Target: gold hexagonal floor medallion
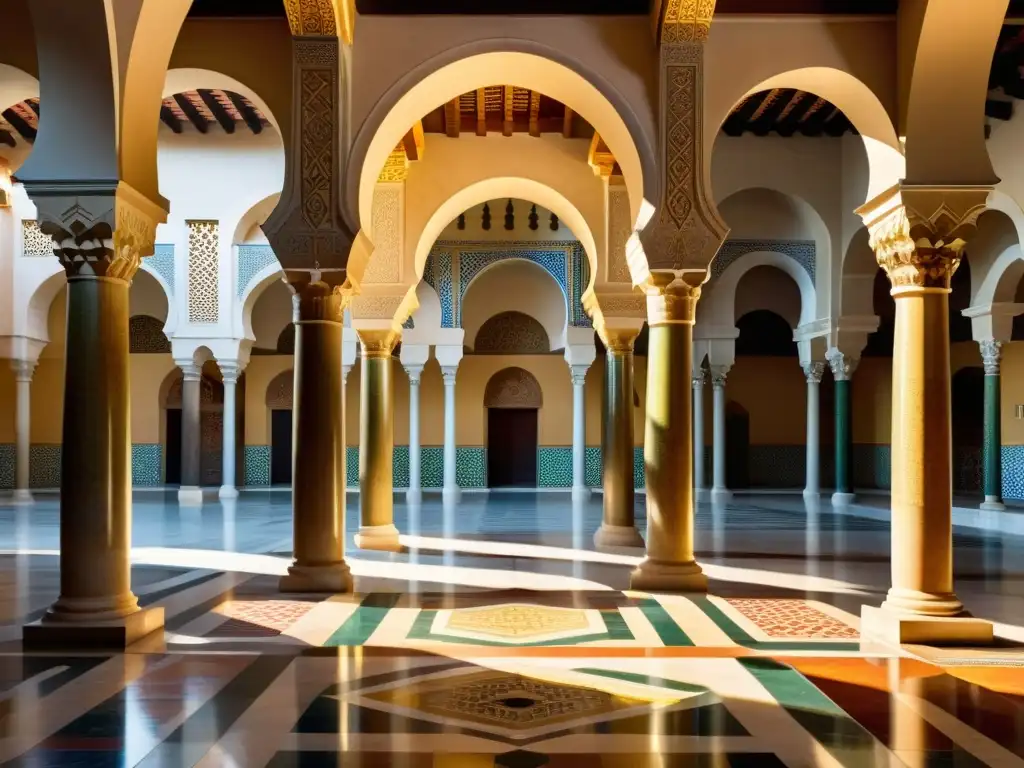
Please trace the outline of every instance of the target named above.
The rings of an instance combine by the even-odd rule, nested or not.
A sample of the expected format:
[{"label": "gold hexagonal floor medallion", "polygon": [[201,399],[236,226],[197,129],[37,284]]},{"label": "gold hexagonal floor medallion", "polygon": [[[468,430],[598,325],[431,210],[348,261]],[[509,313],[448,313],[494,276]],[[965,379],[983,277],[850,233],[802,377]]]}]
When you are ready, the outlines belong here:
[{"label": "gold hexagonal floor medallion", "polygon": [[604,633],[606,629],[598,611],[525,604],[505,604],[499,605],[439,611],[431,628],[434,634],[489,641],[507,642],[511,644],[563,639],[586,634]]}]

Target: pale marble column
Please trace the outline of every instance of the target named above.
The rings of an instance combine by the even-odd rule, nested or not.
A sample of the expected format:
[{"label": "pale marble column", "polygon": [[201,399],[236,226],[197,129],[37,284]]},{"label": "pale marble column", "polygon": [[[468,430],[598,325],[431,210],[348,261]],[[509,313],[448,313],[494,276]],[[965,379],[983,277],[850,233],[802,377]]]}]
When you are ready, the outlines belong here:
[{"label": "pale marble column", "polygon": [[693,441],[694,459],[694,487],[695,501],[707,501],[708,492],[705,486],[704,435],[704,398],[703,391],[706,374],[702,367],[692,378],[693,402],[693,421],[694,437]]},{"label": "pale marble column", "polygon": [[1002,497],[1001,448],[1001,396],[1000,367],[1002,342],[993,340],[979,341],[984,367],[984,434],[983,457],[983,482],[984,500],[979,508],[989,511],[1000,511],[1005,510]]},{"label": "pale marble column", "polygon": [[407,498],[410,503],[416,503],[422,501],[421,462],[420,409],[420,383],[424,365],[405,365],[409,380],[410,391],[409,408],[409,487],[407,493]]},{"label": "pale marble column", "polygon": [[36,362],[22,360],[12,360],[11,364],[16,380],[16,409],[15,428],[16,450],[16,470],[14,496],[14,502],[20,504],[30,504],[33,500],[30,488],[31,413],[30,404],[31,384]]},{"label": "pale marble column", "polygon": [[710,370],[713,389],[713,486],[711,491],[712,501],[728,501],[732,495],[727,487],[726,473],[726,382],[729,366],[711,366]]},{"label": "pale marble column", "polygon": [[201,413],[201,367],[193,364],[179,364],[184,375],[182,388],[181,447],[182,451],[181,466],[181,480],[178,495],[179,504],[185,506],[202,505],[203,498],[200,483],[201,429],[200,425]]},{"label": "pale marble column", "polygon": [[585,379],[589,366],[575,365],[570,367],[573,386],[573,474],[572,495],[574,499],[584,500],[590,497],[590,490],[586,484],[585,471],[586,437]]},{"label": "pale marble column", "polygon": [[443,460],[443,498],[450,501],[456,501],[460,495],[460,489],[457,482],[456,418],[456,405],[455,390],[457,366],[442,366],[442,373],[444,384],[444,437]]},{"label": "pale marble column", "polygon": [[238,497],[238,491],[235,485],[236,481],[237,409],[236,394],[238,380],[241,374],[241,367],[234,363],[224,362],[219,365],[222,373],[224,390],[223,430],[222,453],[222,484],[218,496],[223,499],[233,499]]},{"label": "pale marble column", "polygon": [[826,365],[822,362],[811,362],[802,366],[807,381],[806,448],[806,483],[804,491],[805,498],[818,498],[820,494],[820,422],[819,416],[820,406],[820,383]]}]

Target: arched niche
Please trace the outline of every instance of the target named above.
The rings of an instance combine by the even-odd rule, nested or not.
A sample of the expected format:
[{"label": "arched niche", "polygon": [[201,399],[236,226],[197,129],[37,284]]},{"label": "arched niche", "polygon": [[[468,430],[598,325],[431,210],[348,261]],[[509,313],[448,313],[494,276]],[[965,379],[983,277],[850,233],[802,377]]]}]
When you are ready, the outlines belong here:
[{"label": "arched niche", "polygon": [[490,378],[486,386],[484,396],[484,407],[489,408],[528,408],[537,409],[541,408],[543,403],[542,392],[539,382],[529,371],[519,367],[509,367],[499,371]]},{"label": "arched niche", "polygon": [[129,354],[169,354],[172,346],[163,331],[164,323],[156,318],[148,315],[133,315],[129,320]]},{"label": "arched niche", "polygon": [[543,326],[538,320],[524,313],[516,311],[509,311],[496,314],[483,323],[476,335],[473,347],[474,354],[494,355],[511,354],[547,354],[550,350],[550,342]]},{"label": "arched niche", "polygon": [[291,410],[293,406],[294,372],[290,369],[275,376],[268,384],[265,399],[266,407],[271,410]]}]

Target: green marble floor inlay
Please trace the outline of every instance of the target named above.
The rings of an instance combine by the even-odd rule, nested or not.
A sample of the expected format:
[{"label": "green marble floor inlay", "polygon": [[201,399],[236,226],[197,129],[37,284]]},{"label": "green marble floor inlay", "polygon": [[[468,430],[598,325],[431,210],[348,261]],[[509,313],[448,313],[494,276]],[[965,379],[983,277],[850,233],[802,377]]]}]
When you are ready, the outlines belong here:
[{"label": "green marble floor inlay", "polygon": [[663,643],[667,646],[676,647],[691,647],[695,645],[683,629],[679,626],[656,600],[649,598],[641,600],[639,606],[641,612],[658,634]]},{"label": "green marble floor inlay", "polygon": [[359,607],[323,645],[328,646],[362,646],[377,629],[388,613],[397,603],[400,596],[396,593],[371,593],[364,598]]}]

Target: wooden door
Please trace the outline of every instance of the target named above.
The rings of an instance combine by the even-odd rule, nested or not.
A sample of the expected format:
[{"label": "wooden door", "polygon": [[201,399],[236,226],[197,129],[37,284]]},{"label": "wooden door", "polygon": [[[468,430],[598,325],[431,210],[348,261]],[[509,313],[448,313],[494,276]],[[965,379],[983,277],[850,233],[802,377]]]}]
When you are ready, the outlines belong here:
[{"label": "wooden door", "polygon": [[488,408],[488,486],[493,488],[510,487],[537,487],[538,410],[530,408]]},{"label": "wooden door", "polygon": [[182,409],[168,409],[166,410],[165,433],[165,484],[170,485],[178,485],[181,481],[182,434]]},{"label": "wooden door", "polygon": [[290,485],[292,481],[292,436],[292,411],[288,409],[276,409],[271,411],[271,476],[270,480],[272,485]]}]

